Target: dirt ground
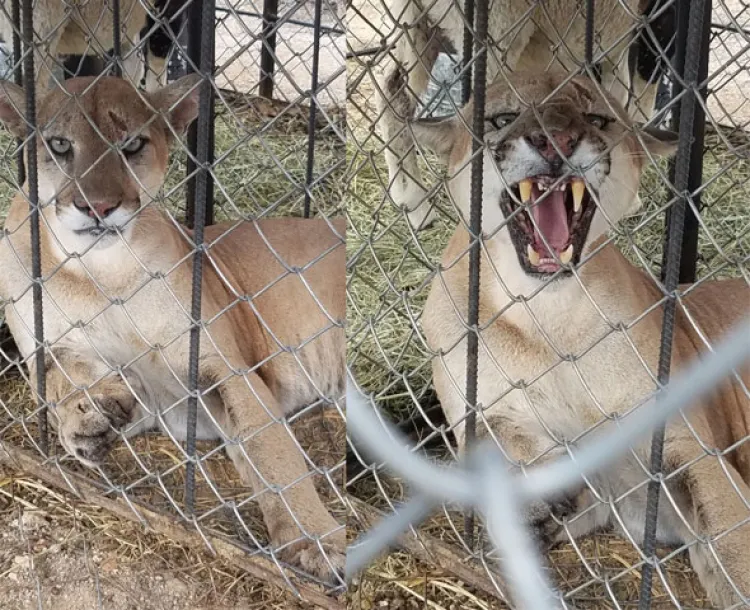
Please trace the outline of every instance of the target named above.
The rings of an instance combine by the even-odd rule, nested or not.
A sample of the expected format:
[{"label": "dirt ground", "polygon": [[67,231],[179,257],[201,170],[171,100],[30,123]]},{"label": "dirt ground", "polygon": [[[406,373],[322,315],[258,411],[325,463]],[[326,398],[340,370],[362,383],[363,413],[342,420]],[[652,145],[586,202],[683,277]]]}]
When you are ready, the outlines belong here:
[{"label": "dirt ground", "polygon": [[[217,85],[226,89],[256,93],[260,74],[259,67],[262,44],[258,34],[262,28],[262,19],[248,14],[238,14],[238,9],[248,13],[257,11],[262,3],[234,2],[217,2],[219,8],[230,8],[230,12],[217,11],[216,45]],[[295,22],[286,21],[278,28],[275,54],[278,64],[276,69],[274,97],[291,102],[306,94],[311,88],[314,35],[312,24],[314,20],[314,1],[279,2],[279,16],[286,16]],[[323,0],[321,11],[321,23],[323,27],[319,41],[318,101],[325,106],[343,104],[345,95],[345,63],[346,43],[345,36],[340,32],[342,8],[339,3],[329,0]]]},{"label": "dirt ground", "polygon": [[111,526],[104,511],[86,505],[76,506],[70,498],[45,488],[41,483],[0,467],[0,608],[7,610],[191,610],[311,609],[315,606],[296,603],[279,589],[264,583],[254,583],[235,569],[199,550],[182,547],[152,534],[146,534],[136,524]]}]

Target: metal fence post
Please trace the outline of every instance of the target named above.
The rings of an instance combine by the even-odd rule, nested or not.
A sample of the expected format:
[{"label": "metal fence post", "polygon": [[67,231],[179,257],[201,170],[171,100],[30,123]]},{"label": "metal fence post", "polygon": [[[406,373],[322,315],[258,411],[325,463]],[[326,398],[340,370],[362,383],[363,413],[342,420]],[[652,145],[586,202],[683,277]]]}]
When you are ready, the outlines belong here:
[{"label": "metal fence post", "polygon": [[[711,0],[690,0],[688,16],[685,11],[686,3],[679,4],[677,62],[684,63],[679,68],[676,81],[682,80],[686,90],[681,100],[678,117],[679,143],[674,165],[674,188],[677,198],[669,211],[662,276],[667,297],[665,304],[658,368],[658,383],[665,386],[669,381],[674,328],[676,312],[676,293],[680,282],[694,281],[697,252],[698,224],[696,215],[690,210],[690,198],[698,206],[698,201],[692,196],[702,182],[703,139],[705,128],[705,116],[697,96],[706,97],[705,82],[707,75],[711,5]],[[655,558],[656,535],[661,478],[665,425],[661,425],[653,432],[650,463],[651,479],[648,486],[646,519],[644,531],[643,554],[646,559],[642,571],[639,610],[648,610],[651,606],[651,590]],[[681,86],[673,90],[673,99],[683,91]]]},{"label": "metal fence post", "polygon": [[34,64],[34,37],[32,0],[23,0],[21,13],[23,45],[23,73],[26,98],[25,116],[27,127],[26,149],[28,166],[27,168],[30,230],[32,255],[32,294],[34,314],[35,354],[37,403],[38,407],[39,445],[42,452],[47,456],[49,451],[46,398],[46,372],[45,368],[41,254],[40,249],[40,211],[38,195],[37,152],[36,82]]},{"label": "metal fence post", "polygon": [[[213,159],[214,90],[211,82],[214,66],[214,0],[203,0],[198,6],[202,8],[198,24],[202,35],[200,39],[200,70],[202,78],[196,125],[196,158],[198,169],[195,178],[195,203],[193,221],[193,241],[195,245],[193,256],[193,290],[191,307],[190,350],[188,368],[187,430],[185,448],[189,457],[185,474],[185,509],[190,513],[194,511],[195,495],[195,446],[198,417],[198,366],[200,359],[201,309],[201,291],[203,279],[203,231],[208,219],[208,212],[211,208],[213,192],[210,186],[210,169]],[[191,7],[190,20],[197,16]],[[191,44],[196,40],[193,36]]]},{"label": "metal fence post", "polygon": [[472,60],[474,40],[473,29],[475,8],[474,5],[474,0],[465,0],[464,5],[464,31],[463,48],[461,66],[462,73],[461,100],[463,106],[468,102],[471,96],[472,84]]},{"label": "metal fence post", "polygon": [[587,0],[586,7],[586,19],[585,42],[585,61],[587,70],[593,70],[593,56],[594,32],[595,0]]},{"label": "metal fence post", "polygon": [[[695,194],[692,198],[696,210],[689,207],[685,212],[681,251],[679,281],[683,283],[694,282],[696,275],[696,268],[698,256],[698,236],[699,226],[697,214],[701,208],[701,194],[695,192],[701,184],[704,147],[705,123],[705,112],[699,103],[695,108],[696,120],[692,127],[692,145],[690,155],[690,169],[687,186],[688,191]],[[672,73],[672,100],[677,99],[682,92],[685,74],[686,51],[690,41],[698,40],[702,50],[698,70],[699,95],[703,99],[707,99],[707,89],[708,63],[712,2],[708,1],[704,7],[702,31],[696,33],[688,33],[689,18],[693,15],[687,2],[677,3],[677,18],[678,22],[676,48]],[[672,110],[671,128],[676,131],[680,130],[681,105],[676,105]],[[665,276],[667,263],[666,259],[670,235],[667,231],[662,266],[662,280]],[[669,180],[675,185],[676,158],[670,162]],[[668,208],[664,225],[669,228],[672,211]],[[700,38],[687,38],[693,34]]]},{"label": "metal fence post", "polygon": [[[467,323],[470,329],[467,338],[466,395],[467,415],[465,423],[465,445],[467,450],[473,445],[475,437],[477,398],[479,311],[480,285],[480,263],[482,231],[482,204],[484,141],[484,121],[487,61],[488,11],[488,0],[480,0],[476,6],[476,17],[474,41],[473,96],[474,103],[472,123],[472,143],[470,233],[472,242],[469,255],[469,290]],[[465,541],[470,548],[474,545],[474,513],[467,513],[465,520]]]},{"label": "metal fence post", "polygon": [[[204,62],[209,68],[204,74],[213,74],[214,66],[215,44],[214,38],[215,20],[210,21],[208,32],[202,30],[205,1],[193,0],[188,13],[187,35],[188,39],[188,51],[187,72],[203,71]],[[201,120],[201,116],[188,130],[188,156],[186,164],[188,178],[186,190],[186,226],[194,228],[196,221],[196,205],[204,205],[203,213],[206,225],[214,224],[214,190],[213,179],[210,174],[206,174],[206,197],[199,199],[196,192],[197,168],[195,160],[198,147],[198,130]],[[208,139],[208,151],[205,163],[212,164],[214,160],[214,127],[215,107],[213,93],[209,98],[207,108],[202,108],[202,112],[208,112],[208,123],[205,127]],[[215,5],[215,0],[208,0],[211,6]]]},{"label": "metal fence post", "polygon": [[270,99],[273,95],[274,82],[276,40],[276,28],[278,20],[278,0],[264,0],[262,18],[263,16],[263,30],[261,36],[261,46],[259,94],[262,97]]},{"label": "metal fence post", "polygon": [[113,68],[112,74],[117,77],[122,77],[122,66],[121,61],[122,57],[121,40],[121,27],[120,0],[112,0],[112,8],[113,14],[112,18],[113,32],[113,46],[111,59]]},{"label": "metal fence post", "polygon": [[317,96],[319,83],[319,65],[322,10],[322,0],[315,0],[315,6],[313,32],[314,36],[310,94],[310,102],[308,128],[308,140],[304,208],[304,217],[309,218],[311,210],[311,203],[312,195],[311,190],[314,180],[314,166],[316,135]]},{"label": "metal fence post", "polygon": [[[186,465],[185,496],[185,509],[191,514],[194,509],[195,487],[195,468],[197,415],[199,387],[198,383],[200,348],[203,259],[203,247],[204,231],[211,202],[212,192],[209,187],[210,175],[210,167],[213,162],[213,106],[214,94],[211,78],[213,73],[214,43],[214,0],[204,0],[198,6],[202,8],[198,24],[202,33],[200,48],[200,63],[199,67],[203,80],[200,86],[199,113],[196,125],[196,157],[198,168],[195,178],[195,198],[193,236],[195,247],[193,258],[191,318],[188,389],[186,449],[189,459]],[[195,12],[191,12],[191,20],[196,16]]]}]

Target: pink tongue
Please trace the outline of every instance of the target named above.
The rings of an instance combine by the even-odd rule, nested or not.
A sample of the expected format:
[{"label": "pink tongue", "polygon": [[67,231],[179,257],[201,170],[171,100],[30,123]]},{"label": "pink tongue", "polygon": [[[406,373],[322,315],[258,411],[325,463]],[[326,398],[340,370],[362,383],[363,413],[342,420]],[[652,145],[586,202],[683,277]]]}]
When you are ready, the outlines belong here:
[{"label": "pink tongue", "polygon": [[[565,202],[565,191],[549,191],[542,202],[531,206],[531,212],[538,228],[534,230],[537,249],[541,253],[546,249],[540,233],[544,236],[548,245],[559,252],[567,246],[570,237]],[[536,184],[534,187],[535,200],[541,193],[537,194]]]}]

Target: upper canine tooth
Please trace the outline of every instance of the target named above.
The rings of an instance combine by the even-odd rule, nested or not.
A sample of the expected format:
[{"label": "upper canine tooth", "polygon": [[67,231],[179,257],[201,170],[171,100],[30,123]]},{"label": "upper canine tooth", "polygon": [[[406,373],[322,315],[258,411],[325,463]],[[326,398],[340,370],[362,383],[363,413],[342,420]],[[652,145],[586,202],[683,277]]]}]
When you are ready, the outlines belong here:
[{"label": "upper canine tooth", "polygon": [[540,262],[540,256],[531,244],[527,244],[527,255],[531,264],[534,266],[538,266]]},{"label": "upper canine tooth", "polygon": [[572,260],[574,248],[571,243],[564,251],[560,253],[559,257],[561,262],[564,264],[568,264]]},{"label": "upper canine tooth", "polygon": [[573,196],[574,208],[574,212],[577,212],[581,210],[583,196],[586,188],[584,182],[581,180],[574,180],[571,184],[571,188]]},{"label": "upper canine tooth", "polygon": [[527,179],[523,179],[518,184],[521,202],[525,204],[530,200],[532,191],[532,185],[531,180]]}]

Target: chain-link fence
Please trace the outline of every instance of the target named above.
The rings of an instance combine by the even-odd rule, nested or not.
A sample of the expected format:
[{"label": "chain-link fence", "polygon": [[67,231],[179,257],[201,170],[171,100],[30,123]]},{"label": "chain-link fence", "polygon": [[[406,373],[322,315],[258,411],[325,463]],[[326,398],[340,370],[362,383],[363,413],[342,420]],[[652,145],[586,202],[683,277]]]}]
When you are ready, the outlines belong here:
[{"label": "chain-link fence", "polygon": [[[41,487],[55,489],[119,517],[107,526],[118,540],[136,539],[117,530],[129,521],[186,546],[216,553],[243,575],[274,584],[323,607],[340,607],[344,551],[343,456],[344,330],[344,226],[342,217],[344,153],[344,39],[339,6],[324,0],[254,3],[249,1],[133,0],[76,2],[7,0],[0,7],[6,78],[0,87],[0,120],[3,124],[0,258],[0,453],[4,467],[32,475]],[[47,583],[42,559],[29,548],[22,572],[5,553],[0,560],[16,578],[3,593],[3,607],[70,607]],[[133,607],[102,594],[106,563],[117,556],[98,560],[95,607]],[[145,578],[138,608],[162,607],[158,591],[151,594]],[[21,531],[33,521],[34,504],[19,498],[17,505],[31,515],[12,519]]]},{"label": "chain-link fence", "polygon": [[[347,300],[349,370],[358,383],[421,451],[438,461],[455,459],[482,439],[493,441],[515,468],[533,468],[570,453],[638,407],[678,370],[707,350],[748,310],[750,233],[746,83],[749,45],[747,7],[738,2],[675,1],[631,2],[425,2],[361,0],[348,9],[347,214],[349,222]],[[748,468],[750,397],[746,367],[693,412],[672,420],[608,469],[580,479],[571,494],[526,505],[521,517],[546,557],[549,577],[563,606],[576,608],[745,607],[750,593],[750,472]],[[437,516],[412,515],[416,528],[399,540],[399,549],[377,561],[354,580],[349,596],[355,606],[493,608],[524,599],[513,598],[473,516],[448,503]],[[350,444],[347,485],[354,513],[349,528],[365,531],[406,498],[406,482],[372,463]]]}]

